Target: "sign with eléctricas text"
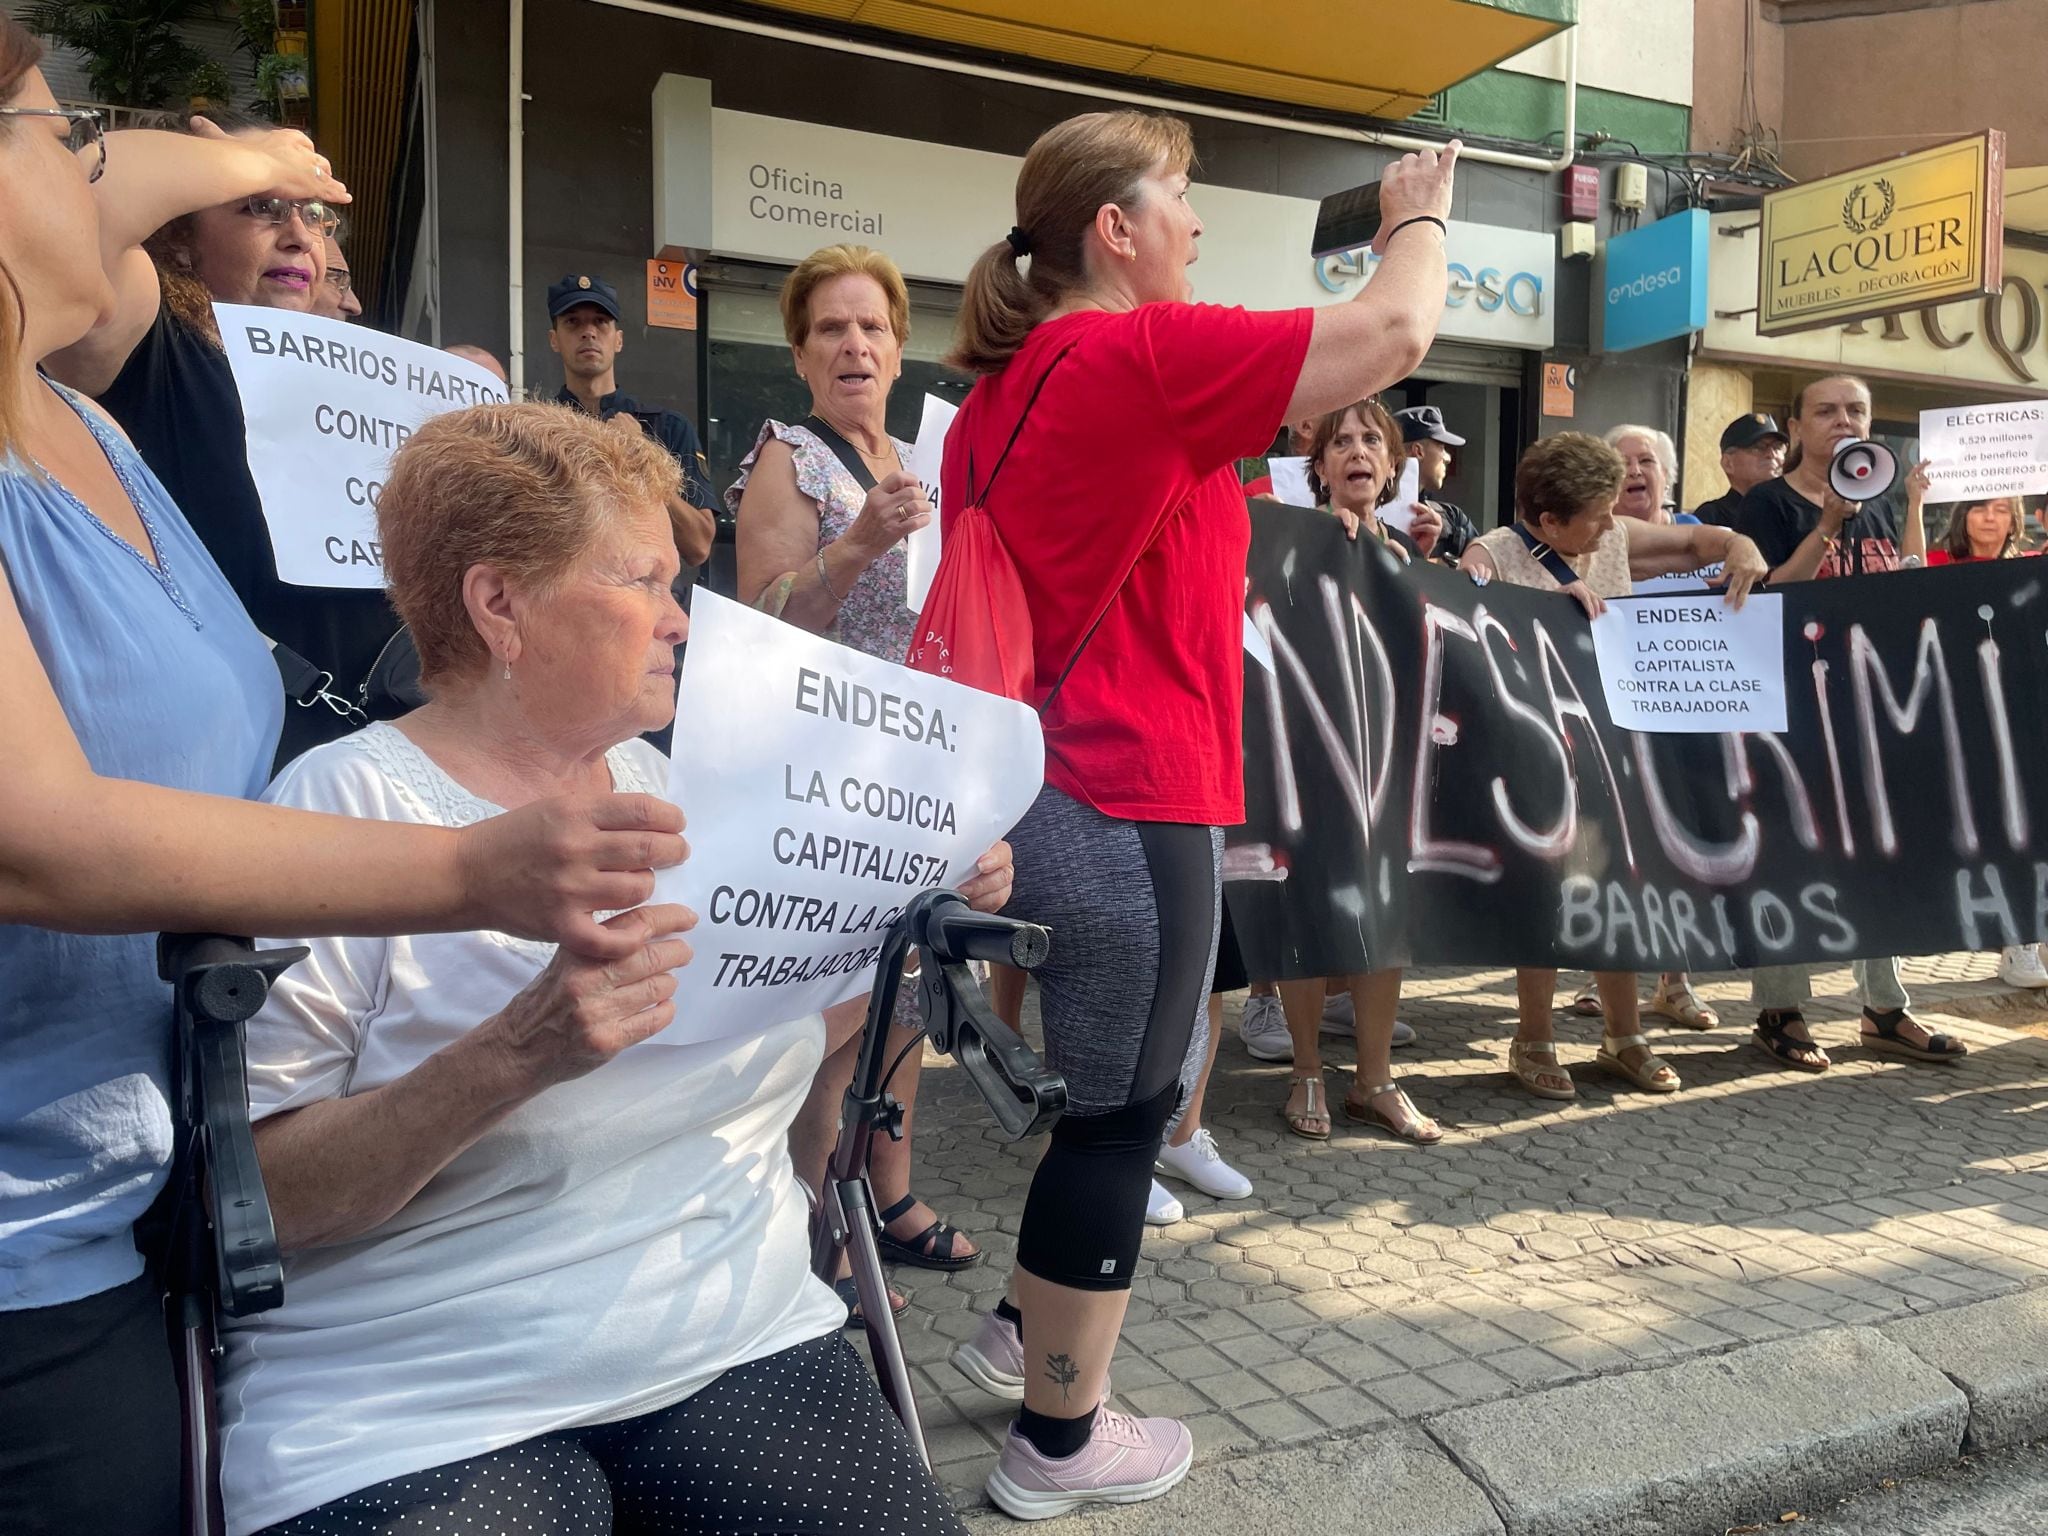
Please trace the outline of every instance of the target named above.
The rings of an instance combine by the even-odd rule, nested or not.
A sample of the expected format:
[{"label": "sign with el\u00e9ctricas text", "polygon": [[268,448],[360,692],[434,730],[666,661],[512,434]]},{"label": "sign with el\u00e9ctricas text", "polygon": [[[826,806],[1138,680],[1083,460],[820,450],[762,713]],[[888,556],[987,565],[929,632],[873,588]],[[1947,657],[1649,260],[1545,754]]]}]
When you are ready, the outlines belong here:
[{"label": "sign with el\u00e9ctricas text", "polygon": [[1944,407],[1920,412],[1920,451],[1929,471],[1928,499],[1937,502],[2040,494],[2048,489],[2048,403],[2038,399],[1964,407]]},{"label": "sign with el\u00e9ctricas text", "polygon": [[680,684],[669,794],[685,813],[691,854],[683,865],[656,875],[655,901],[683,903],[697,913],[692,962],[678,971],[677,1019],[655,1039],[683,1045],[765,1029],[863,994],[870,988],[884,937],[911,898],[927,888],[958,886],[1028,809],[1042,785],[1044,755],[1038,715],[1020,703],[850,649],[702,589],[696,595]]},{"label": "sign with el\u00e9ctricas text", "polygon": [[335,320],[266,307],[215,304],[219,332],[243,405],[249,468],[263,508],[279,579],[287,584],[323,588],[382,588],[384,579],[374,506],[392,456],[422,422],[448,409],[507,399],[503,385],[483,368],[431,347]]}]

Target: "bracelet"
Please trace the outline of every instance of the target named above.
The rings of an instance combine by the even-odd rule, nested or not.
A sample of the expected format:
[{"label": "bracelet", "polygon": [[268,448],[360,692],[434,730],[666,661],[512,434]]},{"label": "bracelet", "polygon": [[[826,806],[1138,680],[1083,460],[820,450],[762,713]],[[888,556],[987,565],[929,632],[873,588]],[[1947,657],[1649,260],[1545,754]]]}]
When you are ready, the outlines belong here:
[{"label": "bracelet", "polygon": [[1384,239],[1389,242],[1402,231],[1415,224],[1426,223],[1435,225],[1446,239],[1448,235],[1448,226],[1444,220],[1433,215],[1421,214],[1405,219],[1395,226]]},{"label": "bracelet", "polygon": [[820,585],[831,599],[838,604],[843,604],[846,598],[833,590],[828,576],[824,550],[820,548],[816,560],[816,570]]}]

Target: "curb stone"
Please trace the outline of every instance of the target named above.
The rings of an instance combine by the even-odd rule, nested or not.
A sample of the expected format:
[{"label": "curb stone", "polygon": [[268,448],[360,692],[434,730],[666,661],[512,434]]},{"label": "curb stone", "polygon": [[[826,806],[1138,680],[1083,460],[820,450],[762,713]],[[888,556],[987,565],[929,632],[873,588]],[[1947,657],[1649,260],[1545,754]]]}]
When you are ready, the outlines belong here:
[{"label": "curb stone", "polygon": [[1792,1508],[1810,1508],[1880,1482],[1950,1466],[1960,1452],[1969,1402],[1947,1376],[1873,1329],[1833,1329],[1649,1371],[1624,1374],[1445,1413],[1426,1422],[1426,1430],[1491,1497],[1511,1536],[1569,1536],[1595,1529],[1607,1536],[1720,1536],[1729,1526]]},{"label": "curb stone", "polygon": [[2035,1289],[1962,1307],[1931,1313],[1883,1326],[1879,1332],[1947,1376],[1966,1394],[1970,1411],[1964,1450],[1973,1453],[2017,1447],[2048,1436],[2048,1289]]}]

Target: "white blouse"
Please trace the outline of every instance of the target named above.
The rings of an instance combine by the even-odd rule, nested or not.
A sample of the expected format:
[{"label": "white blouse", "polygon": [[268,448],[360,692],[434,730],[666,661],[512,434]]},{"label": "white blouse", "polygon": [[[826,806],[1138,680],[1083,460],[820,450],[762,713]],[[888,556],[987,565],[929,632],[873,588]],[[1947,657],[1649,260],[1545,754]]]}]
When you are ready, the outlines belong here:
[{"label": "white blouse", "polygon": [[[352,1241],[286,1256],[283,1307],[228,1326],[219,1381],[229,1531],[241,1536],[393,1477],[465,1459],[552,1431],[637,1417],[686,1399],[728,1369],[839,1330],[846,1312],[830,1288],[810,1276],[807,1208],[787,1154],[787,1133],[822,1059],[824,1023],[817,1014],[746,1038],[685,1047],[643,1041],[593,1072],[530,1099],[445,1167],[391,1220]],[[554,947],[489,931],[389,939],[325,939],[283,977],[247,1030],[252,1117],[371,1090],[398,1078],[499,1010],[547,966]],[[460,787],[392,725],[380,724],[297,758],[265,794],[274,803],[376,819],[462,827],[499,811]],[[608,754],[615,789],[660,794],[668,779],[665,758],[637,739]]]}]

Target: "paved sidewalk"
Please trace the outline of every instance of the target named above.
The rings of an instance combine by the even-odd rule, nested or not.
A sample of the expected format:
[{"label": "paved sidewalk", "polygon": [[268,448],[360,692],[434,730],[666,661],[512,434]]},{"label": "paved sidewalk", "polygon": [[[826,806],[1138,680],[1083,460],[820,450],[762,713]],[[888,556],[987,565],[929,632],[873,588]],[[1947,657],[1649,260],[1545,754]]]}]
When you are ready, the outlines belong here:
[{"label": "paved sidewalk", "polygon": [[[1746,983],[1735,977],[1702,977],[1699,991],[1730,1022],[1707,1035],[1667,1029],[1655,1041],[1686,1082],[1682,1094],[1654,1098],[1582,1069],[1576,1104],[1547,1105],[1511,1086],[1504,1072],[1514,1004],[1512,972],[1416,972],[1402,1010],[1421,1040],[1395,1056],[1413,1098],[1449,1132],[1441,1146],[1420,1149],[1344,1123],[1321,1145],[1288,1135],[1278,1113],[1289,1067],[1251,1060],[1234,1034],[1241,997],[1231,997],[1206,1119],[1228,1158],[1257,1183],[1251,1199],[1221,1203],[1179,1186],[1187,1219],[1149,1233],[1114,1374],[1119,1401],[1135,1411],[1186,1417],[1197,1439],[1196,1477],[1232,1458],[1292,1448],[1327,1462],[1349,1440],[1385,1448],[1451,1410],[1774,1341],[1874,1325],[2048,1283],[2048,1042],[1946,1010],[1999,1013],[1993,957],[1961,955],[1908,963],[1917,1010],[1972,1043],[1971,1059],[1952,1069],[1882,1060],[1857,1049],[1847,970],[1820,975],[1809,1016],[1837,1066],[1819,1079],[1779,1069],[1749,1043]],[[901,1320],[936,1467],[964,1507],[974,1507],[1011,1412],[958,1375],[944,1358],[1003,1288],[1038,1143],[1004,1146],[958,1070],[929,1063],[917,1130],[920,1195],[991,1251],[989,1263],[955,1276],[896,1269],[914,1304]],[[1600,1025],[1560,1014],[1561,1059],[1574,1068],[1591,1060]],[[1169,1496],[1150,1523],[1115,1516],[1114,1529],[1176,1531],[1207,1525]],[[1568,1473],[1582,1451],[1567,1434],[1545,1452]],[[1349,1066],[1349,1042],[1325,1039],[1325,1060]],[[1278,1506],[1269,1528],[1295,1529]]]}]

